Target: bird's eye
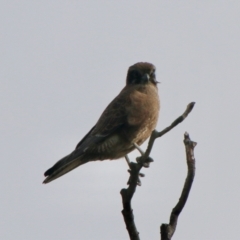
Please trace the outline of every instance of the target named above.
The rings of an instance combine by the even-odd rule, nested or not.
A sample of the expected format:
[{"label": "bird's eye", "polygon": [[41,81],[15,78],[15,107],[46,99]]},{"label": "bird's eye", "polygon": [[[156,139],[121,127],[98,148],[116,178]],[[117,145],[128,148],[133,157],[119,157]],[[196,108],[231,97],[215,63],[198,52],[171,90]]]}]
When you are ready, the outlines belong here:
[{"label": "bird's eye", "polygon": [[134,70],[130,72],[130,77],[131,79],[135,79],[138,78],[139,74],[138,71]]}]

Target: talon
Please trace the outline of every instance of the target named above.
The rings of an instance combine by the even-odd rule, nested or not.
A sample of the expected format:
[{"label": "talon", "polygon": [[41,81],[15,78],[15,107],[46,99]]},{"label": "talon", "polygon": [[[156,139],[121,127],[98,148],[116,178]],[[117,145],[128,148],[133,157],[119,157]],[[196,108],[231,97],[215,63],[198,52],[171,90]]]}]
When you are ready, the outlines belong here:
[{"label": "talon", "polygon": [[144,164],[143,162],[143,167],[148,168],[150,167],[150,162],[145,162]]},{"label": "talon", "polygon": [[155,161],[150,157],[149,156],[146,160],[146,162],[150,163]]}]

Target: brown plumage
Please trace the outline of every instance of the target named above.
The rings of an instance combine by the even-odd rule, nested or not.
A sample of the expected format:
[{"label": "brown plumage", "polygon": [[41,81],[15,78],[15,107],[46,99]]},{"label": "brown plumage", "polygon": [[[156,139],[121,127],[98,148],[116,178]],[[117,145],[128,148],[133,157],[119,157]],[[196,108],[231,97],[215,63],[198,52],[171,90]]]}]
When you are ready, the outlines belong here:
[{"label": "brown plumage", "polygon": [[112,159],[117,159],[123,157],[133,150],[135,150],[134,143],[141,145],[150,135],[157,123],[160,105],[158,96],[157,83],[155,75],[155,66],[149,63],[139,62],[130,67],[127,74],[126,85],[115,99],[109,104],[100,117],[96,124],[78,144],[73,152],[60,160],[51,168],[47,170],[44,174],[46,178],[43,183],[48,183],[81,165],[90,161]]}]

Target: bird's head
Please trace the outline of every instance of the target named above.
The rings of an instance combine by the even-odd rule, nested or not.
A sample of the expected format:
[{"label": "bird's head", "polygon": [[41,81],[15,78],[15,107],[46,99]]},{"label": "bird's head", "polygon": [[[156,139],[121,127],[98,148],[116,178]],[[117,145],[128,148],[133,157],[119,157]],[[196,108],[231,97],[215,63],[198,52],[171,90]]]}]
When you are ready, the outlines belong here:
[{"label": "bird's head", "polygon": [[129,67],[127,75],[126,83],[127,85],[138,84],[148,84],[150,83],[155,85],[159,82],[156,81],[155,71],[156,69],[154,65],[150,63],[144,62],[139,62]]}]

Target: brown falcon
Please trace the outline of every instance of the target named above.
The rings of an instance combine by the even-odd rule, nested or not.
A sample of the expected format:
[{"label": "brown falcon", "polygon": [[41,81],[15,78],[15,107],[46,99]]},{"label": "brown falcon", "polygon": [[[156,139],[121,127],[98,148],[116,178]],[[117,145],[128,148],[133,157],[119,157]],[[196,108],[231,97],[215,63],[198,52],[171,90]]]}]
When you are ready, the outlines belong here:
[{"label": "brown falcon", "polygon": [[126,85],[115,99],[109,104],[100,117],[96,124],[77,145],[74,151],[59,161],[44,173],[46,177],[43,183],[48,183],[63,175],[77,167],[90,161],[113,159],[118,159],[123,157],[135,149],[135,146],[140,145],[147,139],[155,128],[158,118],[160,105],[159,100],[156,77],[155,76],[155,66],[149,63],[143,62],[139,62],[129,67],[126,80]]}]

